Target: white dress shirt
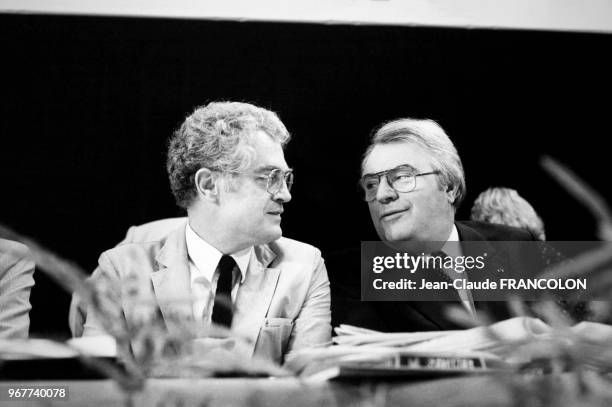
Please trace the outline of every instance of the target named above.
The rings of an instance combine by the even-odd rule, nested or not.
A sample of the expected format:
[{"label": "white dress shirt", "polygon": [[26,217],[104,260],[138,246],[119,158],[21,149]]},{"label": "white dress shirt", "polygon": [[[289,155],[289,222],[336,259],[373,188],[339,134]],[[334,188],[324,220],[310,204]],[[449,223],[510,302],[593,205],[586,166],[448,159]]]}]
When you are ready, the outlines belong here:
[{"label": "white dress shirt", "polygon": [[[453,226],[450,235],[441,251],[447,255],[453,257],[457,257],[464,256],[459,243],[449,244],[449,242],[459,242],[459,235],[455,223]],[[470,289],[457,289],[458,293],[462,303],[472,316],[475,316],[475,307],[472,295]],[[454,270],[445,270],[447,275],[453,280],[459,278],[467,279],[467,275],[465,274],[460,278]]]},{"label": "white dress shirt", "polygon": [[[195,233],[188,223],[185,230],[187,251],[189,259],[189,266],[192,296],[194,300],[193,303],[193,312],[195,320],[204,320],[208,322],[211,321],[212,311],[219,273],[216,269],[223,254]],[[239,286],[243,283],[245,278],[253,248],[252,246],[238,252],[229,254],[236,262],[240,271],[239,282],[235,270],[233,277],[231,295],[232,302],[235,302]]]}]

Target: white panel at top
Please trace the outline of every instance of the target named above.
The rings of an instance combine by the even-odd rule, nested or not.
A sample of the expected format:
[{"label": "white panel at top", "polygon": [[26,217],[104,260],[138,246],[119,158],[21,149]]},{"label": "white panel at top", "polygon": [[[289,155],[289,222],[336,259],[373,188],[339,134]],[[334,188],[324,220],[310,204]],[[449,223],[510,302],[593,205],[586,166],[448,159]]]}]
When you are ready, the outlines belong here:
[{"label": "white panel at top", "polygon": [[497,28],[600,32],[612,33],[612,0],[198,0],[0,0],[0,12],[126,16],[235,20],[246,21],[277,21],[334,24],[367,24]]}]

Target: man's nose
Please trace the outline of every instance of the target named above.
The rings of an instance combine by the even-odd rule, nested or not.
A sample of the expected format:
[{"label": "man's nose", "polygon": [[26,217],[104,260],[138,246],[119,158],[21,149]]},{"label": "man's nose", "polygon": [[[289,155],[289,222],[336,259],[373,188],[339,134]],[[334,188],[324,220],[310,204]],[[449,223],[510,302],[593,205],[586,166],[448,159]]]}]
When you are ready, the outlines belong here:
[{"label": "man's nose", "polygon": [[289,190],[285,181],[283,181],[282,184],[281,188],[273,195],[273,199],[276,201],[281,201],[281,202],[285,203],[289,202],[292,198],[292,196]]},{"label": "man's nose", "polygon": [[392,201],[398,198],[397,190],[396,192],[387,181],[386,177],[382,176],[377,191],[376,200],[382,203],[387,203]]}]

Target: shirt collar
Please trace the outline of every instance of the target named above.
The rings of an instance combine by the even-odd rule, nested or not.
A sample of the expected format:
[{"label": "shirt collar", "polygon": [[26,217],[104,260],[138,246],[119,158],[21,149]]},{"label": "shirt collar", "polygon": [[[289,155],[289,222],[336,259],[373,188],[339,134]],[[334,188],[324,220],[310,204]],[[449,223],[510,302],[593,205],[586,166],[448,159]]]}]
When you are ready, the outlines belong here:
[{"label": "shirt collar", "polygon": [[453,224],[450,235],[447,240],[447,242],[458,242],[459,240],[459,236],[458,231],[455,224],[453,222]]},{"label": "shirt collar", "polygon": [[[189,257],[194,264],[201,275],[208,279],[208,281],[212,281],[212,277],[223,254],[218,250],[203,239],[193,231],[188,223],[185,229],[187,250]],[[229,255],[236,261],[241,274],[240,282],[243,284],[253,249],[252,246]],[[196,277],[192,275],[192,279]]]},{"label": "shirt collar", "polygon": [[461,256],[462,254],[461,248],[459,244],[454,242],[460,242],[458,231],[454,222],[449,236],[446,242],[442,248],[442,251],[448,255],[456,257]]}]

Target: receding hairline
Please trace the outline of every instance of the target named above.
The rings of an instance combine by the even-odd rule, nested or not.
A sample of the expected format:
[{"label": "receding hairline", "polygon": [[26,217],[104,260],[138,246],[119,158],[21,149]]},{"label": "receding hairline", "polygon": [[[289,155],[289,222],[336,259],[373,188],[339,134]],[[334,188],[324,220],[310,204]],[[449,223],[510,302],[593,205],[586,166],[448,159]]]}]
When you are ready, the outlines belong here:
[{"label": "receding hairline", "polygon": [[[365,175],[364,170],[366,163],[374,149],[379,146],[390,145],[394,145],[406,144],[415,145],[421,148],[435,164],[436,160],[435,155],[430,152],[426,146],[417,139],[395,139],[386,141],[376,142],[369,145],[363,155],[361,163],[361,176]],[[412,163],[404,163],[406,164],[414,167]],[[437,170],[433,165],[431,170]],[[421,171],[424,169],[416,169]]]}]

